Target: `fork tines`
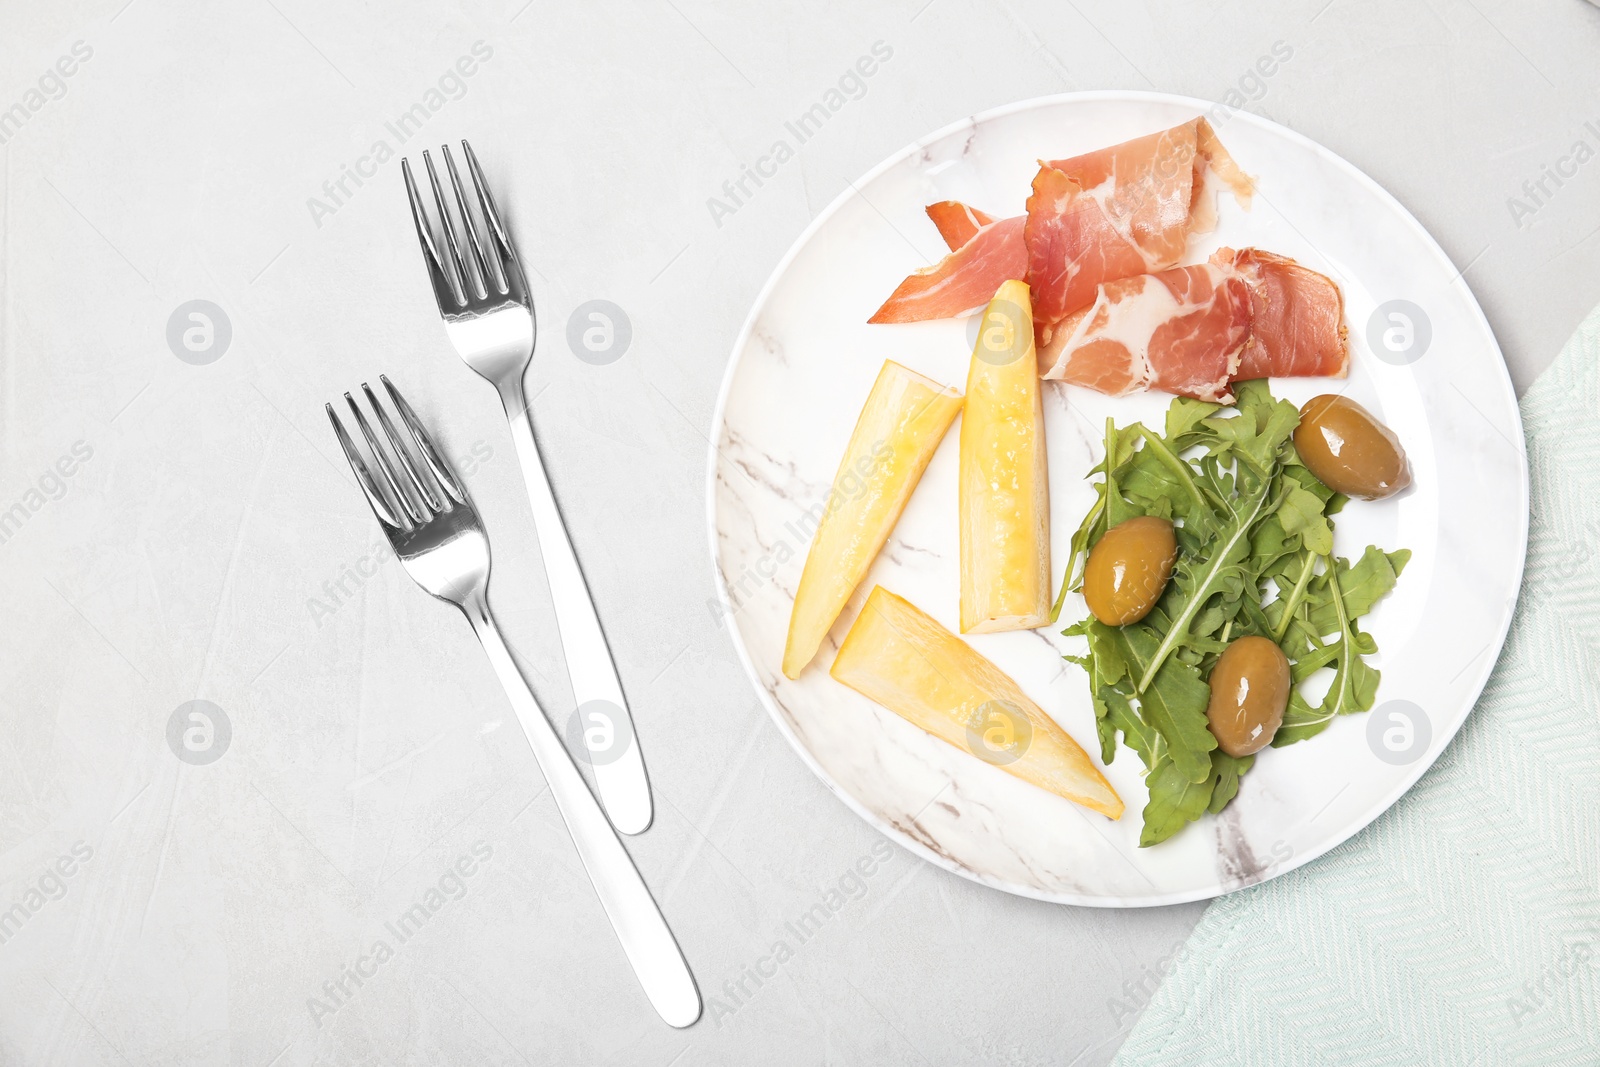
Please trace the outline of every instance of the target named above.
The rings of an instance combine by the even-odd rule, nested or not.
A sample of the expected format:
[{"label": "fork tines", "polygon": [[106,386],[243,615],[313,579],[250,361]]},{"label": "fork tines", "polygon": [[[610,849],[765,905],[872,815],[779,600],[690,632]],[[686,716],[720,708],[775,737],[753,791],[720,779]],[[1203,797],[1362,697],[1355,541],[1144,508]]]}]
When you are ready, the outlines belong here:
[{"label": "fork tines", "polygon": [[461,142],[483,224],[481,232],[448,144],[441,147],[454,196],[462,241],[429,151],[422,153],[449,255],[441,254],[407,159],[402,159],[402,171],[414,220],[441,311],[455,310],[507,296],[517,299],[522,287],[516,256],[499,213],[469,142]]},{"label": "fork tines", "polygon": [[467,503],[465,492],[411,408],[386,375],[379,378],[422,460],[418,461],[368,383],[360,386],[393,453],[385,449],[351,392],[343,394],[381,477],[376,479],[330,403],[324,406],[351,468],[377,517],[385,526],[403,534],[423,525],[436,515]]}]

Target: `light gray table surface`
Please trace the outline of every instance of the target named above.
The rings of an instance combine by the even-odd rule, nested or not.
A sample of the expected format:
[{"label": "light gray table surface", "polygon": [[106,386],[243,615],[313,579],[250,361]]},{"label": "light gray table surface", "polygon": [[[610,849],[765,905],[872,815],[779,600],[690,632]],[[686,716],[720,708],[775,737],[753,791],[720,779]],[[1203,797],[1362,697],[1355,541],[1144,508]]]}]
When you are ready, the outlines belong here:
[{"label": "light gray table surface", "polygon": [[[1520,391],[1600,296],[1600,12],[1579,0],[1235,0],[1217,3],[1021,0],[753,5],[667,0],[622,4],[119,0],[27,4],[0,2],[0,828],[0,1065],[737,1064],[1105,1064],[1204,905],[1110,912],[1046,905],[978,887],[887,845],[815,779],[766,717],[713,610],[703,483],[712,408],[732,341],[761,283],[805,224],[856,177],[902,145],[965,114],[1036,95],[1099,88],[1156,89],[1215,99],[1238,89],[1250,108],[1328,145],[1382,182],[1432,230],[1482,301]],[[322,402],[387,372],[464,464],[494,541],[494,604],[542,701],[564,723],[569,697],[516,459],[492,392],[448,350],[428,294],[401,189],[398,155],[468,136],[501,194],[532,275],[545,332],[530,378],[536,427],[634,709],[659,811],[653,829],[628,844],[695,968],[709,1011],[692,1030],[672,1031],[653,1015],[625,965],[497,684],[463,621],[374,554],[381,540],[324,420]],[[729,215],[707,205],[879,41],[893,56],[788,165]],[[594,298],[623,308],[633,338],[606,366],[575,359],[564,338],[569,315]],[[176,358],[168,320],[194,299],[214,302],[232,335],[205,366]],[[177,759],[168,723],[192,699],[220,707],[208,763]],[[846,904],[803,943],[785,926],[844,880]],[[1293,54],[1265,78],[1251,71],[1280,42]],[[858,886],[848,875],[873,850],[886,856]],[[391,125],[409,112],[420,125],[403,143]]]}]

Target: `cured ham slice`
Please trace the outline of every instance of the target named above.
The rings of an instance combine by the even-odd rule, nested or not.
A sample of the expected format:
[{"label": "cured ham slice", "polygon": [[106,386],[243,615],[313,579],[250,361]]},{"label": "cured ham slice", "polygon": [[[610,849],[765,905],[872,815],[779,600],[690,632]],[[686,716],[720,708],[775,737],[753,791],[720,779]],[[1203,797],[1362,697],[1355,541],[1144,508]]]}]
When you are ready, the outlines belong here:
[{"label": "cured ham slice", "polygon": [[1019,216],[983,225],[969,240],[937,264],[908,276],[868,321],[874,323],[898,323],[950,317],[987,304],[1004,281],[1021,279],[1026,275],[1027,253],[1023,238],[1024,217]]},{"label": "cured ham slice", "polygon": [[993,217],[960,201],[947,200],[928,205],[925,210],[928,216],[934,223],[951,252],[957,250],[984,226],[996,221]]},{"label": "cured ham slice", "polygon": [[1250,287],[1229,267],[1208,263],[1110,281],[1099,286],[1093,303],[1058,323],[1049,349],[1039,351],[1042,377],[1069,381],[1115,397],[1150,388],[1222,403],[1232,403],[1230,383],[1250,338],[1252,304]]},{"label": "cured ham slice", "polygon": [[[1048,345],[1055,323],[1093,301],[1101,283],[1173,267],[1182,257],[1203,192],[1203,173],[1209,165],[1247,206],[1254,184],[1241,172],[1202,117],[1176,127],[1081,156],[1042,165],[1034,180],[1024,233],[1039,341]],[[1203,210],[1203,220],[1209,226],[1215,216]]]},{"label": "cured ham slice", "polygon": [[1331,279],[1284,256],[1249,248],[1235,253],[1222,248],[1214,258],[1231,257],[1236,270],[1246,281],[1252,293],[1252,332],[1233,380],[1273,377],[1345,377],[1348,371],[1349,353],[1341,290]]},{"label": "cured ham slice", "polygon": [[1202,195],[1204,170],[1211,169],[1247,207],[1254,185],[1227,153],[1204,118],[1196,118],[1174,128],[1080,156],[1041,164],[1025,216],[983,223],[985,218],[959,202],[942,202],[927,209],[948,244],[969,233],[971,223],[980,223],[942,262],[908,276],[869,321],[876,323],[904,322],[951,317],[983,305],[1005,280],[1027,280],[1034,294],[1039,343],[1047,343],[1053,324],[1093,299],[1099,283],[1171,267],[1181,257],[1189,233],[1209,227],[1215,213]]},{"label": "cured ham slice", "polygon": [[1248,378],[1294,376],[1344,376],[1349,363],[1341,294],[1334,281],[1285,257],[1249,248],[1237,252],[1223,247],[1206,263],[1106,282],[1097,287],[1093,303],[1060,321],[1049,344],[1038,352],[1042,377],[1067,381],[1116,396],[1151,388],[1223,403],[1232,402],[1231,382]]}]

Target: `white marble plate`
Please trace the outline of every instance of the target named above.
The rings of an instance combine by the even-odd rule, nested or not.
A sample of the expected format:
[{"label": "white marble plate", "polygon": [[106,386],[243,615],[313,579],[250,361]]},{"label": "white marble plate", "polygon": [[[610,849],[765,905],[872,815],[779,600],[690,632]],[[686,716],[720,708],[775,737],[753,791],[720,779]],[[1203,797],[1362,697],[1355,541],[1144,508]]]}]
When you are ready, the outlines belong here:
[{"label": "white marble plate", "polygon": [[[1526,462],[1516,400],[1496,341],[1460,273],[1406,209],[1350,164],[1286,128],[1194,99],[1120,92],[1064,95],[1023,102],[958,123],[893,155],[828,207],[795,242],[762,291],[734,347],[716,413],[708,482],[710,531],[725,619],[761,699],[801,757],[861,817],[924,858],[989,886],[1040,899],[1094,906],[1146,906],[1209,898],[1291,870],[1344,841],[1390,806],[1435,760],[1469,713],[1497,658],[1519,589],[1528,520]],[[778,670],[787,623],[809,539],[796,522],[824,497],[862,402],[883,360],[891,357],[942,381],[962,386],[971,347],[966,320],[872,327],[865,320],[908,271],[939,259],[943,249],[923,205],[956,197],[998,215],[1020,214],[1038,158],[1062,158],[1170,126],[1205,111],[1240,164],[1260,179],[1260,194],[1250,212],[1220,197],[1218,230],[1192,240],[1186,262],[1200,262],[1220,244],[1264,246],[1335,277],[1345,292],[1354,366],[1347,391],[1398,431],[1412,460],[1416,487],[1392,501],[1350,504],[1337,519],[1337,551],[1354,557],[1368,542],[1415,553],[1397,589],[1365,623],[1381,646],[1378,708],[1337,721],[1317,739],[1262,754],[1232,805],[1151,849],[1137,847],[1145,794],[1138,757],[1124,749],[1105,771],[1129,807],[1117,823],[1077,807],[935,739],[831,680],[826,669],[873,583],[899,592],[955,630],[957,614],[956,427],[948,434],[889,543],[812,666],[793,683]],[[1097,460],[1103,418],[1159,420],[1169,398],[1157,395],[1118,400],[1052,383],[1047,394],[1054,570],[1059,582],[1070,535],[1093,498],[1086,474]],[[1085,675],[1059,657],[1074,644],[1051,629],[970,637],[1091,753],[1098,752]],[[1414,342],[1368,332],[1389,301],[1408,301]],[[1279,380],[1273,390],[1298,402],[1327,389],[1325,381]],[[1063,610],[1062,625],[1085,614],[1076,595]]]}]

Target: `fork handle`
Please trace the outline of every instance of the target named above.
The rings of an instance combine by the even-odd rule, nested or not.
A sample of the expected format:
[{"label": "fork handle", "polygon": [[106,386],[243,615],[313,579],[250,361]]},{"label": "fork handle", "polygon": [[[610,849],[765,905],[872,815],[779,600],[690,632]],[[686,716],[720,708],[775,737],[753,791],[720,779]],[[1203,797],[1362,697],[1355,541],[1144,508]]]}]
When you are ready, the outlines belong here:
[{"label": "fork handle", "polygon": [[482,644],[516,714],[601,903],[652,1006],[669,1025],[681,1028],[693,1024],[701,1014],[701,1001],[690,970],[662,914],[604,812],[589,791],[565,746],[543,713],[511,655],[490,612],[486,596],[481,590],[461,606]]},{"label": "fork handle", "polygon": [[594,715],[603,716],[609,729],[608,745],[626,745],[620,752],[590,749],[590,759],[597,790],[613,825],[623,833],[636,834],[648,829],[653,817],[653,806],[639,745],[620,681],[537,446],[523,387],[519,381],[504,386],[500,392],[529,496],[540,552],[555,612],[561,644],[577,710],[584,716],[584,739],[588,745]]}]

